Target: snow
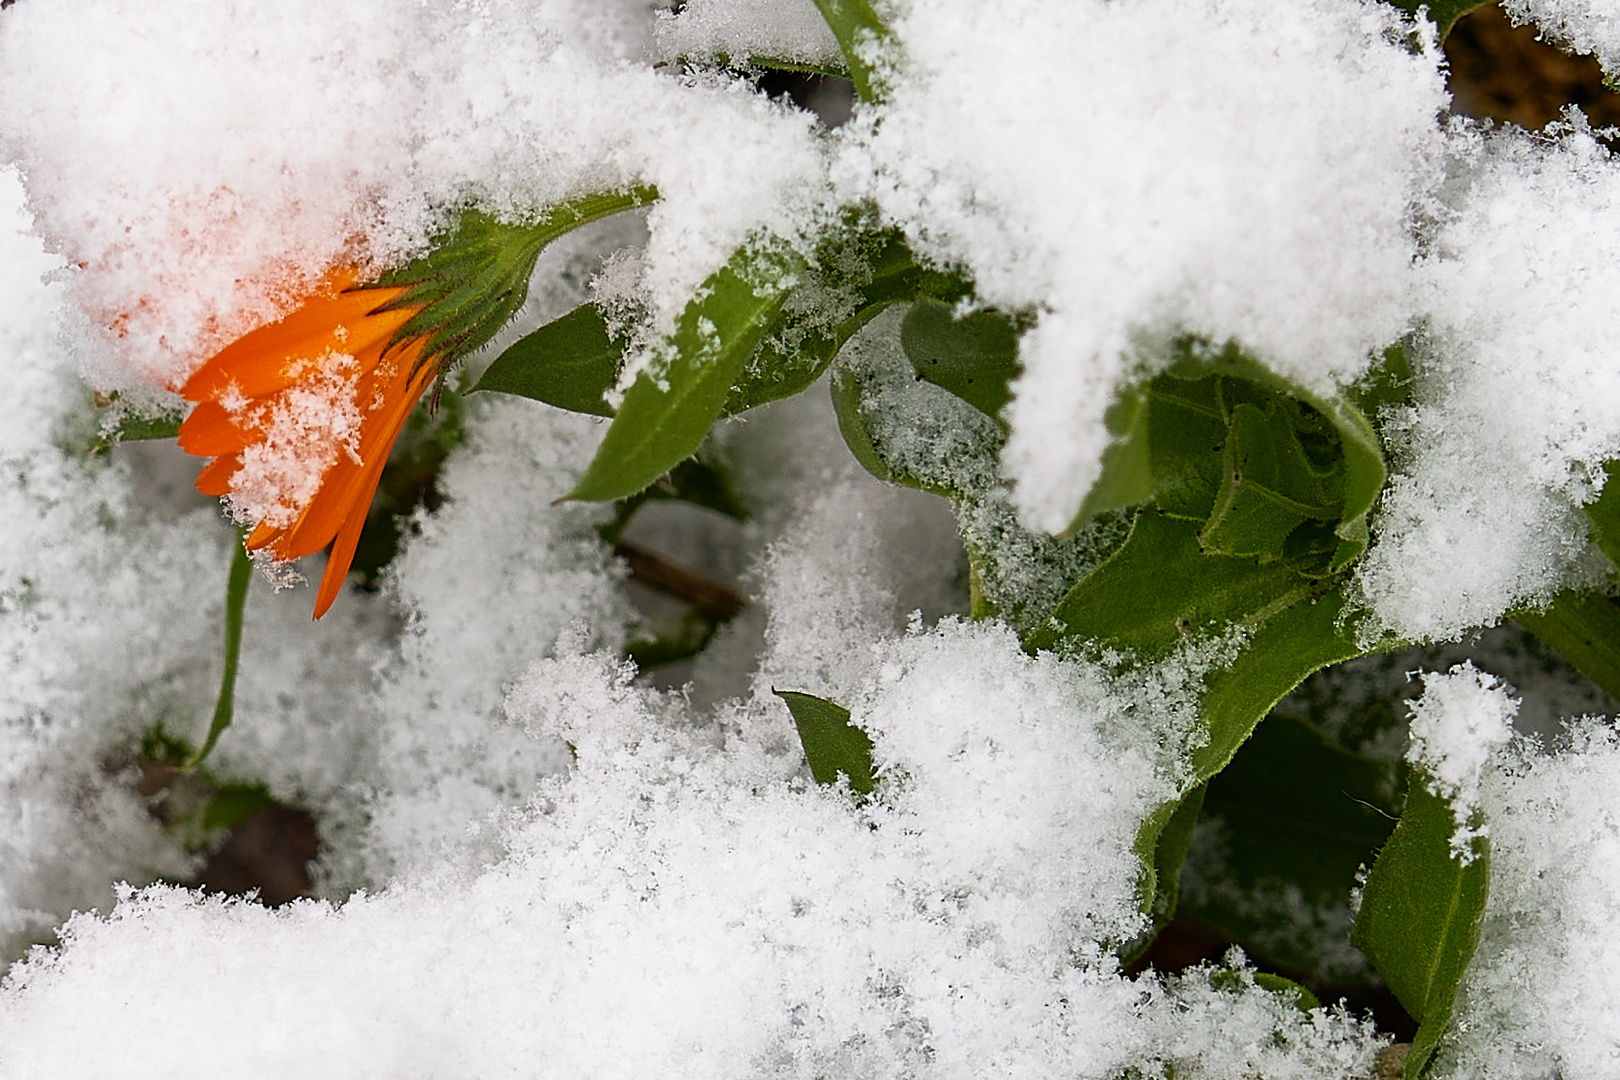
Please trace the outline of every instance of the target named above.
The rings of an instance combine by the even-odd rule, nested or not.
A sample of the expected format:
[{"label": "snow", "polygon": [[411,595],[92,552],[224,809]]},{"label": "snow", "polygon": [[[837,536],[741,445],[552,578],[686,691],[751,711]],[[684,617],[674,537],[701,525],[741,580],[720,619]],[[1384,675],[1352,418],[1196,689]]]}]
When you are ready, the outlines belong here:
[{"label": "snow", "polygon": [[821,189],[809,122],[724,80],[675,79],[636,65],[648,43],[630,0],[381,4],[360,0],[264,5],[85,1],[9,8],[0,32],[0,151],[24,171],[41,235],[74,269],[67,284],[87,321],[82,334],[93,383],[107,390],[175,386],[218,346],[286,311],[332,267],[358,261],[386,267],[420,251],[451,209],[472,203],[516,219],[586,193],[652,182],[664,197],[652,215],[643,288],[659,326],[668,327],[691,291],[755,229],[791,234]]},{"label": "snow", "polygon": [[1573,52],[1594,54],[1606,73],[1612,75],[1620,65],[1620,26],[1616,23],[1614,6],[1602,0],[1504,0],[1503,7],[1517,26],[1533,22],[1544,36]]},{"label": "snow", "polygon": [[[549,1076],[624,1076],[651,1072],[730,1076],[1052,1074],[1106,1078],[1132,1062],[1169,1064],[1179,1075],[1216,1076],[1259,1067],[1274,1076],[1354,1076],[1368,1067],[1377,1044],[1364,1024],[1340,1012],[1306,1012],[1252,984],[1244,966],[1219,988],[1206,968],[1169,981],[1124,979],[1100,943],[1135,931],[1134,865],[1125,848],[1146,800],[1160,796],[1147,759],[1103,739],[1098,709],[1110,707],[1096,675],[1052,658],[1029,659],[1005,629],[952,622],[886,641],[854,711],[876,740],[881,795],[866,807],[809,781],[798,758],[683,717],[683,699],[634,686],[619,663],[598,652],[539,661],[508,695],[507,712],[537,738],[566,737],[575,750],[572,770],[547,781],[525,811],[500,823],[507,857],[474,872],[443,872],[335,907],[310,901],[277,911],[166,888],[124,893],[110,917],[79,916],[63,930],[67,945],[13,968],[0,1001],[0,1066],[9,1075],[211,1075],[226,1047],[238,1076],[273,1075],[317,1060],[323,1073],[351,1076],[429,1076],[452,1070]],[[194,1054],[164,1055],[174,1016],[185,1016]],[[1111,861],[1055,858],[1077,845],[1118,852]],[[135,996],[120,989],[156,968],[166,975]],[[980,723],[988,708],[1007,719],[990,738]],[[786,712],[761,696],[739,709]]]},{"label": "snow", "polygon": [[[765,56],[820,66],[838,56],[811,0],[690,0],[677,15],[633,0],[287,0],[286,4],[21,0],[0,13],[0,358],[9,386],[0,437],[0,954],[23,958],[0,985],[0,1076],[630,1076],[1367,1076],[1381,1041],[1371,1022],[1263,990],[1241,954],[1176,975],[1122,973],[1116,950],[1145,929],[1133,843],[1145,818],[1184,787],[1201,676],[1243,646],[1241,632],[1122,674],[1079,658],[1025,652],[1017,639],[1124,536],[1119,516],[1060,538],[1094,478],[1115,390],[1162,367],[1179,336],[1231,341],[1314,392],[1333,394],[1399,340],[1413,365],[1411,400],[1378,417],[1392,469],[1353,588],[1376,627],[1427,645],[1407,756],[1457,808],[1459,852],[1492,837],[1490,907],[1445,1064],[1465,1077],[1612,1073],[1618,736],[1602,721],[1556,719],[1606,702],[1478,629],[1608,573],[1581,515],[1620,449],[1614,296],[1620,292],[1620,172],[1578,116],[1545,136],[1445,120],[1440,54],[1419,26],[1373,0],[1013,0],[883,4],[898,46],[882,58],[888,97],[834,130],[711,62]],[[932,266],[970,275],[980,303],[1033,317],[1004,427],[915,375],[897,344],[898,307],[855,338],[831,374],[862,381],[861,419],[891,465],[943,498],[877,482],[845,450],[823,387],[721,426],[702,454],[732,474],[749,520],[718,522],[689,507],[649,510],[636,535],[700,571],[734,578],[748,605],[686,669],[638,674],[618,658],[640,623],[625,569],[596,531],[611,508],[558,502],[591,460],[606,424],[515,399],[467,399],[466,430],[375,592],[349,591],[313,626],[306,592],[251,586],[235,719],[208,767],[310,812],[322,840],[312,898],[278,909],[179,889],[199,859],[133,790],[129,762],[154,726],[199,742],[216,693],[231,522],[187,491],[197,464],[167,445],[89,451],[103,420],[91,386],[138,410],[159,404],[220,345],[285,312],[337,265],[397,266],[469,206],[525,221],[563,200],[634,183],[656,184],[658,203],[566,237],[543,256],[533,296],[501,343],[591,298],[633,339],[630,379],[701,283],[745,243],[771,234],[808,252],[818,227],[855,206],[898,228]],[[776,689],[837,700],[873,742],[878,788],[867,801],[813,782]],[[251,501],[295,515],[329,463],[353,448],[354,414],[322,408],[272,419],[275,478]],[[1319,717],[1345,745],[1390,756],[1405,729],[1358,712],[1400,674],[1392,660],[1328,678],[1340,711]],[[1509,11],[1613,64],[1613,14],[1572,0],[1511,0]],[[1270,895],[1282,928],[1341,937],[1345,912]],[[848,296],[792,299],[826,326],[848,316]],[[969,580],[1001,616],[967,621]],[[1543,682],[1522,711],[1505,679]]]},{"label": "snow", "polygon": [[1472,838],[1487,834],[1479,819],[1481,778],[1494,753],[1509,742],[1518,705],[1501,681],[1464,661],[1445,674],[1424,675],[1422,696],[1410,705],[1408,762],[1418,770],[1432,789],[1449,801],[1458,827],[1452,838],[1452,851],[1465,865],[1476,855]]},{"label": "snow", "polygon": [[1427,321],[1414,352],[1413,405],[1387,421],[1397,468],[1373,527],[1379,541],[1359,569],[1360,585],[1367,601],[1389,629],[1409,639],[1452,638],[1517,606],[1544,606],[1563,585],[1599,577],[1606,561],[1592,558],[1580,506],[1595,497],[1603,482],[1602,461],[1620,454],[1620,372],[1612,343],[1619,330],[1610,300],[1620,281],[1620,169],[1579,123],[1548,139],[1513,130],[1487,135],[1462,127],[1452,137],[1453,177],[1420,274],[1427,293]]},{"label": "snow", "polygon": [[984,303],[1041,315],[1021,346],[1022,373],[1006,415],[1013,430],[1002,462],[1025,524],[1052,533],[1067,527],[1095,477],[1107,435],[1102,418],[1116,388],[1165,359],[1165,343],[1179,333],[1237,340],[1278,371],[1324,393],[1360,374],[1371,353],[1398,338],[1413,315],[1409,216],[1436,178],[1442,140],[1434,119],[1446,102],[1432,52],[1403,45],[1407,32],[1391,7],[1334,0],[1280,6],[1256,0],[972,4],[953,0],[915,0],[894,23],[904,56],[888,108],[855,125],[833,176],[841,185],[875,200],[933,260],[967,267]]},{"label": "snow", "polygon": [[721,58],[734,62],[758,58],[837,69],[844,68],[842,53],[813,0],[689,0],[678,13],[660,12],[656,39],[659,52],[666,57],[693,60]]},{"label": "snow", "polygon": [[1620,941],[1612,931],[1620,911],[1620,886],[1615,869],[1620,863],[1620,740],[1611,721],[1576,720],[1553,748],[1523,739],[1485,779],[1480,797],[1491,835],[1490,890],[1478,948],[1463,985],[1453,1024],[1462,1033],[1448,1074],[1466,1080],[1504,1077],[1544,1080],[1560,1076],[1599,1076],[1611,1074],[1620,1043],[1612,1018],[1620,1002]]}]

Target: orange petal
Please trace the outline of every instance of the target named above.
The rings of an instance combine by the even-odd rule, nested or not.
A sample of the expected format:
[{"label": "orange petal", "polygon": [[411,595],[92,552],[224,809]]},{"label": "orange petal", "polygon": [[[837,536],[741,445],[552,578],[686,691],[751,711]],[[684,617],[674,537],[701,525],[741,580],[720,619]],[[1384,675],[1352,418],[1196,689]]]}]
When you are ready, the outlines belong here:
[{"label": "orange petal", "polygon": [[245,540],[244,547],[249,551],[255,551],[270,543],[281,531],[261,521],[255,527]]},{"label": "orange petal", "polygon": [[339,591],[351,565],[382,472],[407,416],[433,379],[432,371],[429,365],[407,383],[407,391],[394,406],[394,417],[383,431],[384,438],[369,458],[362,474],[355,482],[357,495],[330,552],[314,612],[314,618],[319,619],[331,605]]},{"label": "orange petal", "polygon": [[369,483],[364,485],[368,496],[363,506],[357,506],[352,510],[333,543],[319,589],[312,617],[318,620],[326,613],[339,593],[350,569],[368,514],[372,494],[380,480],[381,466],[370,469]]},{"label": "orange petal", "polygon": [[[276,552],[285,558],[308,554],[325,546],[354,514],[365,517],[380,478],[380,473],[411,411],[435,376],[433,365],[425,365],[412,376],[408,373],[414,365],[413,352],[398,358],[403,374],[384,389],[385,399],[381,407],[362,421],[358,452],[360,464],[344,454],[331,469],[321,487]],[[359,391],[364,399],[371,391],[363,377]]]},{"label": "orange petal", "polygon": [[300,361],[319,358],[330,351],[355,355],[389,339],[421,309],[414,307],[382,312],[376,310],[404,292],[403,288],[354,290],[329,297],[317,297],[279,321],[249,332],[217,353],[187,379],[180,392],[188,401],[212,400],[233,390],[250,399],[267,396],[293,385],[302,374]]},{"label": "orange petal", "polygon": [[226,454],[216,458],[201,470],[196,481],[196,489],[203,494],[213,496],[224,496],[230,492],[230,480],[242,465],[242,455],[238,452]]},{"label": "orange petal", "polygon": [[265,434],[262,429],[241,427],[227,410],[214,401],[201,401],[180,426],[178,445],[187,452],[199,456],[216,456],[235,452],[264,439]]}]

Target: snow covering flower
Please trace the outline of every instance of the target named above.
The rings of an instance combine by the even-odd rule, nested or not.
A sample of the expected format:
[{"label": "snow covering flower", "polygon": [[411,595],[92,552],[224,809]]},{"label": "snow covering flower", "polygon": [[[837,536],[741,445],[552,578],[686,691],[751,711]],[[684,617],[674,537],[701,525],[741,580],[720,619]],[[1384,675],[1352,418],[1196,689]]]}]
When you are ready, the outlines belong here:
[{"label": "snow covering flower", "polygon": [[356,269],[335,270],[302,305],[280,321],[255,329],[221,350],[191,375],[179,392],[197,405],[180,428],[179,443],[189,453],[213,458],[196,480],[200,492],[227,497],[238,516],[254,525],[245,542],[250,551],[266,550],[283,562],[332,546],[313,612],[319,619],[333,603],[350,566],[382,469],[412,408],[441,369],[421,335],[398,340],[400,330],[423,309],[419,305],[394,303],[409,287],[360,287]]}]

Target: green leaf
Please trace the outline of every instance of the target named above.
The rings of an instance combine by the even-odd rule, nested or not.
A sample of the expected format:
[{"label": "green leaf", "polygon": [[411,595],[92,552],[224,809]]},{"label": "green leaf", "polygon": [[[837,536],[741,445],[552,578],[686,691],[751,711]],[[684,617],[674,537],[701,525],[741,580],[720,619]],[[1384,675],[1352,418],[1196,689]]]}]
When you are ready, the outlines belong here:
[{"label": "green leaf", "polygon": [[834,784],[840,774],[848,777],[851,790],[860,795],[870,794],[874,788],[871,740],[864,731],[850,723],[850,711],[832,702],[805,693],[773,690],[787,705],[798,730],[812,774],[820,784]]},{"label": "green leaf", "polygon": [[[1230,343],[1218,348],[1196,338],[1186,338],[1176,343],[1177,361],[1169,373],[1191,379],[1223,375],[1220,387],[1223,416],[1230,425],[1234,407],[1246,399],[1259,406],[1266,401],[1260,390],[1282,395],[1314,411],[1337,442],[1342,461],[1343,501],[1331,534],[1338,539],[1324,569],[1330,573],[1344,569],[1364,551],[1368,543],[1367,520],[1387,477],[1378,436],[1362,412],[1345,396],[1326,399],[1273,372]],[[1292,412],[1303,439],[1310,437],[1309,428],[1317,424],[1306,412]],[[1248,384],[1252,389],[1245,392],[1240,384]]]},{"label": "green leaf", "polygon": [[222,734],[232,721],[234,705],[234,691],[240,654],[246,596],[252,573],[252,563],[244,545],[245,536],[239,536],[235,544],[229,573],[225,607],[225,637],[223,674],[215,710],[203,745],[183,767],[187,770],[194,769],[206,759]]},{"label": "green leaf", "polygon": [[151,415],[144,415],[132,412],[124,412],[111,427],[98,429],[89,447],[89,451],[94,454],[104,453],[113,445],[125,442],[170,439],[178,436],[180,426],[186,415],[183,409]]},{"label": "green leaf", "polygon": [[704,612],[693,610],[685,613],[679,621],[653,638],[640,638],[627,643],[624,650],[625,658],[634,662],[640,672],[694,657],[708,645],[720,627],[721,621]]},{"label": "green leaf", "polygon": [[1559,593],[1544,612],[1522,611],[1514,613],[1513,618],[1611,696],[1620,699],[1620,606],[1611,598],[1595,592],[1566,590]]},{"label": "green leaf", "polygon": [[883,75],[872,62],[877,50],[893,42],[888,28],[876,14],[868,0],[815,0],[817,6],[839,44],[859,100],[866,103],[881,102],[885,90]]},{"label": "green leaf", "polygon": [[495,391],[529,398],[568,410],[605,417],[615,415],[603,398],[616,382],[624,354],[624,344],[611,338],[604,317],[595,305],[589,302],[529,333],[502,352],[468,392]]},{"label": "green leaf", "polygon": [[1343,505],[1343,477],[1335,462],[1319,468],[1300,439],[1301,412],[1285,399],[1274,398],[1261,407],[1244,401],[1232,409],[1222,455],[1222,485],[1199,539],[1205,550],[1212,554],[1255,557],[1266,563],[1285,557],[1289,535],[1310,519],[1335,522]]},{"label": "green leaf", "polygon": [[1072,533],[1083,523],[1102,513],[1135,505],[1153,497],[1156,487],[1151,439],[1151,396],[1147,387],[1138,386],[1122,389],[1105,414],[1105,423],[1113,440],[1102,454],[1099,478],[1088,493],[1068,531]]},{"label": "green leaf", "polygon": [[540,251],[553,240],[585,224],[657,200],[657,191],[648,185],[622,191],[591,194],[547,210],[536,223],[509,224],[479,210],[464,211],[452,230],[436,239],[429,253],[379,278],[376,288],[404,286],[406,290],[378,310],[422,307],[394,335],[391,345],[420,338],[425,341],[424,357],[447,365],[483,346],[513,317],[526,299],[528,284]]},{"label": "green leaf", "polygon": [[915,487],[919,485],[895,474],[884,460],[868,430],[860,408],[861,384],[859,375],[848,367],[834,369],[829,385],[837,422],[846,444],[855,458],[871,475],[883,481]]},{"label": "green leaf", "polygon": [[1387,410],[1395,409],[1412,404],[1413,377],[1405,343],[1399,343],[1386,349],[1378,362],[1360,380],[1345,389],[1346,399],[1367,418],[1374,428],[1378,429]]},{"label": "green leaf", "polygon": [[1164,515],[1201,523],[1211,515],[1223,477],[1222,448],[1227,432],[1217,378],[1186,379],[1171,371],[1154,379],[1149,386],[1148,444],[1158,508]]},{"label": "green leaf", "polygon": [[[1255,561],[1203,554],[1197,542],[1196,523],[1170,518],[1151,508],[1141,511],[1124,545],[1067,593],[1047,623],[1025,636],[1030,651],[1061,646],[1151,661],[1169,656],[1185,638],[1217,635],[1241,626],[1248,636],[1232,662],[1206,673],[1198,709],[1209,738],[1192,752],[1193,783],[1202,783],[1222,770],[1257,725],[1284,695],[1319,668],[1364,653],[1352,630],[1340,627],[1345,601],[1337,590],[1319,597],[1317,587],[1283,563],[1261,564]],[[1152,903],[1157,894],[1156,870],[1144,853],[1158,841],[1158,819],[1150,819],[1136,846],[1147,870],[1144,899]]]},{"label": "green leaf", "polygon": [[1033,651],[1068,643],[1114,650],[1148,661],[1167,658],[1185,639],[1218,635],[1241,623],[1256,625],[1309,596],[1308,582],[1285,565],[1263,565],[1251,560],[1205,555],[1199,545],[1196,526],[1150,508],[1140,512],[1124,545],[1067,593],[1046,625],[1029,634],[1025,645]]},{"label": "green leaf", "polygon": [[1393,828],[1397,808],[1390,802],[1397,781],[1393,765],[1357,755],[1326,739],[1314,726],[1299,717],[1274,712],[1258,725],[1227,766],[1210,780],[1204,806],[1205,817],[1221,824],[1219,873],[1225,888],[1204,889],[1182,901],[1193,915],[1240,943],[1251,953],[1296,970],[1324,974],[1329,960],[1320,955],[1314,933],[1290,933],[1290,927],[1278,923],[1275,910],[1255,905],[1254,896],[1296,897],[1310,907],[1346,909],[1360,867],[1371,863]]},{"label": "green leaf", "polygon": [[1349,625],[1343,625],[1347,606],[1341,586],[1319,597],[1313,590],[1297,595],[1290,604],[1276,608],[1250,635],[1232,663],[1207,674],[1198,711],[1209,732],[1209,741],[1193,752],[1195,775],[1202,780],[1220,773],[1260,721],[1283,698],[1311,674],[1327,666],[1373,652],[1396,648],[1400,643],[1391,638],[1364,645]]},{"label": "green leaf", "polygon": [[795,309],[792,296],[763,332],[760,347],[738,375],[723,410],[728,416],[802,392],[816,381],[850,338],[889,305],[914,298],[923,271],[916,263],[902,234],[892,230],[877,231],[856,225],[835,231],[819,248],[817,273],[821,289],[856,294],[855,313],[835,325],[825,325],[819,308],[824,297],[812,294],[809,309]]},{"label": "green leaf", "polygon": [[1450,802],[1431,791],[1428,778],[1415,771],[1409,781],[1406,809],[1368,876],[1351,942],[1366,953],[1391,990],[1420,1026],[1404,1068],[1406,1080],[1417,1080],[1424,1072],[1450,1019],[1457,990],[1476,947],[1487,898],[1489,866],[1488,843],[1482,838],[1474,839],[1474,858],[1465,864],[1451,851],[1456,822]]},{"label": "green leaf", "polygon": [[1436,27],[1439,39],[1443,41],[1459,18],[1478,8],[1485,6],[1495,0],[1385,0],[1415,19],[1421,13]]},{"label": "green leaf", "polygon": [[1590,523],[1594,540],[1616,566],[1620,566],[1620,484],[1615,478],[1620,472],[1620,466],[1613,461],[1604,465],[1607,479],[1597,499],[1587,504],[1584,508]]},{"label": "green leaf", "polygon": [[127,414],[121,417],[114,431],[114,441],[119,442],[168,439],[177,437],[184,413],[177,412],[151,416]]},{"label": "green leaf", "polygon": [[845,340],[837,334],[837,330],[818,325],[806,314],[782,310],[763,331],[758,349],[739,373],[723,406],[723,415],[734,415],[799,393],[814,384],[834,358]]},{"label": "green leaf", "polygon": [[1305,987],[1285,977],[1272,973],[1256,971],[1252,976],[1256,985],[1273,993],[1291,1000],[1303,1012],[1309,1012],[1322,1006],[1319,999]]},{"label": "green leaf", "polygon": [[1180,799],[1163,804],[1151,814],[1138,831],[1133,848],[1144,869],[1138,884],[1139,902],[1152,921],[1150,930],[1123,951],[1122,962],[1129,964],[1145,953],[1155,937],[1174,917],[1179,900],[1179,872],[1188,852],[1206,792],[1204,785],[1197,785]]},{"label": "green leaf", "polygon": [[698,448],[719,416],[742,364],[752,354],[765,328],[783,305],[794,275],[804,267],[793,254],[748,245],[737,252],[727,265],[710,277],[684,311],[656,363],[661,362],[661,371],[641,373],[628,392],[596,455],[567,499],[614,500],[631,496],[651,484]]},{"label": "green leaf", "polygon": [[1017,321],[996,311],[979,311],[958,319],[950,306],[926,297],[918,299],[907,312],[901,328],[901,344],[921,378],[947,390],[1000,422],[1000,412],[1010,397],[1009,382],[1018,375],[1018,345],[1021,329]]}]

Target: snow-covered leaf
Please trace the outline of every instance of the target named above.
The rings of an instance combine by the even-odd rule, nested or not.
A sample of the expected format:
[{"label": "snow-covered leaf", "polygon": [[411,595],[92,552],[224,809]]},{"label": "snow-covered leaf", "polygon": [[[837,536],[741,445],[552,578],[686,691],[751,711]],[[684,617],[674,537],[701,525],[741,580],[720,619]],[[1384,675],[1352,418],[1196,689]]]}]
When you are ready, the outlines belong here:
[{"label": "snow-covered leaf", "polygon": [[726,265],[710,277],[684,311],[662,353],[665,362],[658,373],[643,372],[631,386],[593,460],[567,499],[610,500],[628,497],[647,487],[698,448],[723,409],[738,371],[756,347],[766,326],[782,307],[793,274],[802,268],[796,256],[750,244],[739,250]]}]

